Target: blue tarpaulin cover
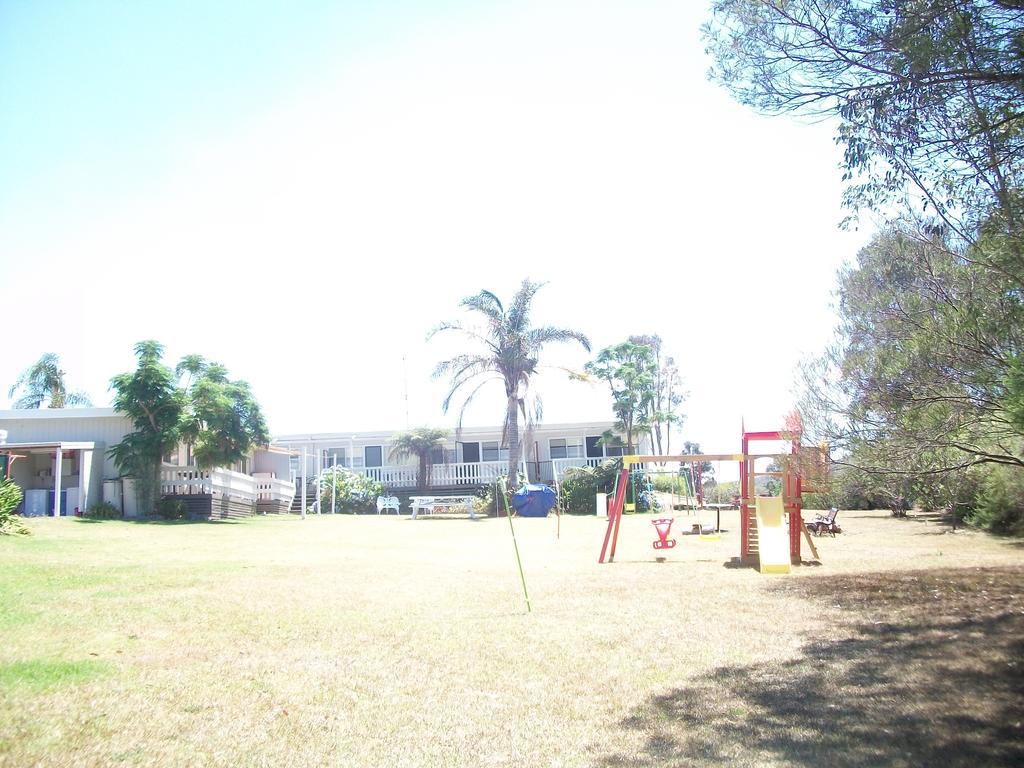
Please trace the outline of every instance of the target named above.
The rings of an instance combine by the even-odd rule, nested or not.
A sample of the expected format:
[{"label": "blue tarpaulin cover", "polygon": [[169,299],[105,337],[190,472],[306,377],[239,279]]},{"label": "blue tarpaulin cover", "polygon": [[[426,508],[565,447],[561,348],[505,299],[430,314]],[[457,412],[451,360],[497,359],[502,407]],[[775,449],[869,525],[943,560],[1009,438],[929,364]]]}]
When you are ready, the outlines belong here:
[{"label": "blue tarpaulin cover", "polygon": [[538,484],[526,484],[512,495],[512,505],[520,517],[546,517],[551,509],[555,506],[557,499],[555,491],[546,485]]}]

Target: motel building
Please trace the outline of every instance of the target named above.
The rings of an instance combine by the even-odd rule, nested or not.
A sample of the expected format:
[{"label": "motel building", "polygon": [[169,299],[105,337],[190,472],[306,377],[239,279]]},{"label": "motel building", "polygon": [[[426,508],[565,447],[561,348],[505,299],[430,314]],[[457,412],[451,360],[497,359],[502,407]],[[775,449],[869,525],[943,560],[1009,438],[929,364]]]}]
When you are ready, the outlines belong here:
[{"label": "motel building", "polygon": [[[219,519],[271,512],[301,512],[301,498],[315,499],[323,471],[339,466],[382,483],[388,493],[407,493],[417,490],[418,463],[415,457],[399,460],[392,456],[398,430],[340,431],[282,435],[229,467],[199,468],[185,443],[162,458],[159,497],[183,500],[191,519]],[[75,517],[103,500],[129,518],[145,514],[139,507],[134,479],[123,476],[107,452],[134,428],[128,418],[112,408],[0,410],[0,472],[6,463],[8,475],[25,493],[18,513],[28,516]],[[556,486],[571,467],[594,466],[623,453],[623,448],[605,444],[602,435],[614,427],[611,421],[541,424],[521,436],[525,443],[520,473],[532,482]],[[451,430],[451,435],[434,454],[429,485],[432,489],[470,492],[493,483],[508,472],[508,448],[502,445],[502,428],[491,426]],[[645,440],[638,450],[650,450]],[[300,493],[304,480],[306,493]]]},{"label": "motel building", "polygon": [[[271,445],[291,453],[291,479],[300,485],[304,476],[308,484],[325,470],[335,466],[345,468],[381,483],[390,491],[405,491],[417,488],[417,459],[397,460],[392,456],[395,438],[401,430],[388,431],[303,433],[276,436]],[[532,482],[556,485],[569,468],[598,465],[607,459],[623,455],[624,448],[604,444],[602,434],[614,428],[611,421],[545,424],[536,425],[530,434],[521,433],[524,447],[520,472]],[[508,473],[509,448],[502,446],[502,428],[498,426],[453,428],[444,444],[436,449],[432,458],[430,487],[439,490],[465,489],[491,484]],[[641,450],[649,450],[645,440]]]}]

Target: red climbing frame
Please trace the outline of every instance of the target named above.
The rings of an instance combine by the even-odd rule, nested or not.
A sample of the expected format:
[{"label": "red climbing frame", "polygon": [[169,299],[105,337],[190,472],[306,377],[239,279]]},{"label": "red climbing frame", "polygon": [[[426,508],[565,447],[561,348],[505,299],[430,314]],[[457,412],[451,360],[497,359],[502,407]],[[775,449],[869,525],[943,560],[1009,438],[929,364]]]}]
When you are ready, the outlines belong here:
[{"label": "red climbing frame", "polygon": [[[630,472],[633,465],[653,462],[739,461],[741,492],[741,560],[746,561],[754,560],[754,555],[751,551],[749,530],[751,514],[755,507],[754,494],[754,482],[757,476],[776,475],[782,477],[784,505],[789,514],[790,551],[792,562],[799,563],[801,558],[802,510],[801,496],[802,488],[799,465],[800,431],[782,431],[748,432],[743,430],[741,442],[741,454],[719,455],[654,456],[623,456],[623,467],[619,476],[612,504],[608,513],[608,523],[598,563],[613,562]],[[790,454],[750,454],[750,442],[785,441],[791,444]],[[754,462],[761,457],[783,460],[783,472],[756,472]]]}]

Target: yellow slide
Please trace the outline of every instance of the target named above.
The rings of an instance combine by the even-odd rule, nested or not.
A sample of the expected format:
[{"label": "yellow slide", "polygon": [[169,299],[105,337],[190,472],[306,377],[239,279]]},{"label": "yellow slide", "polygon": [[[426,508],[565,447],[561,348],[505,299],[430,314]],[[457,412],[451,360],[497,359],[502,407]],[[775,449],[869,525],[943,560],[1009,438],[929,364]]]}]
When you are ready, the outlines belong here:
[{"label": "yellow slide", "polygon": [[785,522],[785,511],[783,497],[756,497],[756,514],[758,534],[758,544],[761,573],[790,573],[791,563],[788,531]]}]

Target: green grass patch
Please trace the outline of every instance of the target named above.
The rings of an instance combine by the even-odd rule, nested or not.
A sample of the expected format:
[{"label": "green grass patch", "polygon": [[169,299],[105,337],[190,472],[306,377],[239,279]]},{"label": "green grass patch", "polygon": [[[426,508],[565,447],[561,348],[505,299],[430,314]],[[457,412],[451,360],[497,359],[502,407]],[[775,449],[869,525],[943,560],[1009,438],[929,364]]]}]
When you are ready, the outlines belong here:
[{"label": "green grass patch", "polygon": [[42,659],[25,660],[0,665],[0,690],[23,688],[36,692],[46,691],[63,686],[81,683],[109,674],[113,669],[112,665],[104,661],[88,659],[69,661]]}]

